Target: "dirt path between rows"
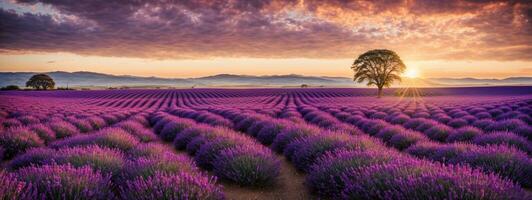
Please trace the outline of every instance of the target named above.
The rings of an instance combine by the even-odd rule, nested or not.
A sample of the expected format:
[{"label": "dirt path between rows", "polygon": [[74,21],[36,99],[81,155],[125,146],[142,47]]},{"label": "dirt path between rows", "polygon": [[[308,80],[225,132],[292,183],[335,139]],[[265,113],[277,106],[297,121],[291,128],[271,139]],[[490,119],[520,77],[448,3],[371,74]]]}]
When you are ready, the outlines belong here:
[{"label": "dirt path between rows", "polygon": [[297,169],[286,160],[284,156],[278,156],[281,161],[280,175],[276,185],[269,188],[256,188],[258,189],[240,187],[240,186],[228,183],[221,183],[224,187],[224,191],[227,199],[236,200],[289,200],[310,199],[312,198],[309,193],[307,189],[304,185],[304,175],[302,172],[298,172]]},{"label": "dirt path between rows", "polygon": [[[300,172],[282,156],[277,155],[277,156],[281,162],[280,169],[280,175],[276,184],[267,188],[256,188],[242,187],[233,183],[222,181],[217,182],[224,187],[223,190],[228,200],[294,200],[313,199],[304,185],[305,176],[304,173]],[[165,145],[171,151],[177,154],[191,156],[186,153],[187,152],[175,150],[172,145],[172,144],[159,140],[155,142]],[[209,175],[215,175],[211,172],[208,172]]]}]

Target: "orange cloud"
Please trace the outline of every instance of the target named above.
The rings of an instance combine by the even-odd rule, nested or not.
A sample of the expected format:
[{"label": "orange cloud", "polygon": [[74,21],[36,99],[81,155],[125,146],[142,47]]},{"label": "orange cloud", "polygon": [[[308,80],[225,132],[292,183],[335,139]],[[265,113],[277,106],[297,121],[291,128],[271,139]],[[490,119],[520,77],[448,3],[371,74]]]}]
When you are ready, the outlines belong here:
[{"label": "orange cloud", "polygon": [[[165,1],[129,1],[120,3],[112,1],[99,2],[89,1],[82,2],[25,0],[12,3],[4,3],[0,12],[0,53],[25,52],[67,52],[84,55],[169,59],[190,59],[224,57],[283,58],[352,58],[366,50],[377,48],[391,48],[404,57],[414,60],[532,60],[532,3],[528,1],[484,1],[454,0],[446,1],[412,0],[389,1],[309,0],[280,1],[272,0],[194,1],[177,1],[169,4]],[[26,9],[35,5],[46,8],[38,12]]]}]

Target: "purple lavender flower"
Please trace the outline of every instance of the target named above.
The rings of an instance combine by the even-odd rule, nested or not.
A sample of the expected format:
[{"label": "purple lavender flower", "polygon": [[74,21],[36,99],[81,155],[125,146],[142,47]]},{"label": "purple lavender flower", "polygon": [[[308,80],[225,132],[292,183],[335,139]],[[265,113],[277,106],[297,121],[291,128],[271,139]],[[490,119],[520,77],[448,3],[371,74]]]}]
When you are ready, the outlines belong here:
[{"label": "purple lavender flower", "polygon": [[387,115],[386,113],[382,112],[375,112],[377,113],[373,113],[370,117],[370,118],[377,119],[384,119]]},{"label": "purple lavender flower", "polygon": [[217,137],[215,135],[211,134],[207,134],[203,135],[196,137],[189,142],[186,147],[186,151],[191,155],[195,155],[202,145],[209,141],[213,140]]},{"label": "purple lavender flower", "polygon": [[447,123],[447,125],[452,127],[454,128],[458,128],[468,125],[468,121],[466,119],[460,118],[456,118],[451,120]]},{"label": "purple lavender flower", "polygon": [[266,126],[271,125],[271,122],[269,121],[256,121],[249,127],[246,133],[251,136],[256,137],[263,127],[264,128]]},{"label": "purple lavender flower", "polygon": [[454,133],[454,130],[450,127],[443,125],[437,125],[424,131],[424,134],[427,135],[430,139],[438,141],[445,141],[448,136]]},{"label": "purple lavender flower", "polygon": [[76,120],[70,120],[70,121],[81,133],[85,133],[93,130],[92,126],[89,121],[78,119],[74,119]]},{"label": "purple lavender flower", "polygon": [[124,163],[124,157],[123,153],[119,151],[114,149],[104,148],[97,146],[88,146],[84,147],[65,148],[57,150],[56,153],[57,156],[49,157],[59,164],[70,164],[76,167],[84,166],[88,165],[94,169],[101,171],[102,173],[116,175],[122,170]]},{"label": "purple lavender flower", "polygon": [[416,131],[423,132],[430,128],[434,127],[435,126],[439,125],[440,124],[436,121],[432,120],[425,120],[419,124],[415,129]]},{"label": "purple lavender flower", "polygon": [[239,146],[244,144],[242,144],[237,141],[225,138],[219,138],[211,141],[209,141],[201,145],[200,149],[197,151],[194,158],[197,164],[201,167],[208,170],[212,170],[213,164],[217,157],[226,149],[235,148],[233,147]]},{"label": "purple lavender flower", "polygon": [[272,123],[268,123],[258,132],[256,136],[259,141],[264,145],[268,145],[272,144],[277,135],[282,132],[285,128],[289,126],[289,123],[288,123],[284,121],[273,121]]},{"label": "purple lavender flower", "polygon": [[382,120],[370,120],[365,124],[364,125],[362,129],[367,133],[371,135],[375,135],[376,134],[381,130],[390,125],[386,122]]},{"label": "purple lavender flower", "polygon": [[432,160],[443,162],[449,162],[455,159],[460,156],[464,153],[470,151],[477,146],[466,144],[468,143],[452,143],[450,144],[445,144],[441,145],[435,149],[435,150],[429,158]]},{"label": "purple lavender flower", "polygon": [[212,131],[210,127],[205,125],[196,125],[198,126],[191,127],[184,130],[174,138],[173,144],[176,149],[181,150],[185,149],[189,143],[197,137],[199,137],[203,135],[208,132]]},{"label": "purple lavender flower", "polygon": [[497,130],[502,131],[506,130],[507,131],[511,131],[519,127],[526,126],[528,125],[526,124],[520,120],[516,119],[507,119],[505,120],[497,121],[494,125],[494,129]]},{"label": "purple lavender flower", "polygon": [[103,118],[106,122],[108,124],[113,124],[119,121],[118,117],[114,115],[110,114],[105,114],[100,117]]},{"label": "purple lavender flower", "polygon": [[406,149],[405,152],[411,155],[413,155],[420,158],[428,158],[428,159],[432,158],[435,154],[435,153],[439,148],[441,146],[440,144],[428,141],[423,141],[425,142],[420,142],[413,145]]},{"label": "purple lavender flower", "polygon": [[24,152],[28,149],[36,147],[44,146],[44,141],[41,140],[36,133],[24,127],[14,127],[16,128],[11,128],[5,132],[0,134],[0,145],[4,150],[3,158],[9,159],[20,153]]},{"label": "purple lavender flower", "polygon": [[333,151],[341,149],[356,149],[360,150],[369,149],[373,149],[381,147],[369,140],[367,140],[362,137],[357,137],[345,134],[335,133],[323,133],[318,135],[305,138],[301,138],[287,145],[283,154],[292,161],[298,169],[305,171],[311,166],[318,157],[329,151]]},{"label": "purple lavender flower", "polygon": [[40,166],[38,165],[52,164],[57,158],[59,156],[55,150],[47,148],[33,148],[23,154],[17,156],[12,160],[10,161],[8,165],[10,169],[15,170],[20,168],[29,166],[33,165]]},{"label": "purple lavender flower", "polygon": [[429,139],[424,135],[418,132],[411,131],[405,130],[407,131],[402,131],[392,136],[388,142],[389,144],[398,149],[401,150],[408,148],[413,145],[419,142],[425,141],[429,141]]},{"label": "purple lavender flower", "polygon": [[229,148],[222,151],[215,161],[213,165],[214,172],[218,177],[229,180],[241,185],[250,186],[262,186],[274,184],[279,174],[280,168],[280,162],[269,149],[267,149],[258,145],[246,145],[233,148]]},{"label": "purple lavender flower", "polygon": [[491,119],[492,117],[490,113],[486,112],[481,112],[474,114],[475,117],[479,119]]},{"label": "purple lavender flower", "polygon": [[25,182],[19,180],[17,176],[14,174],[0,170],[0,199],[6,199],[4,200],[15,199],[31,199],[32,195],[31,187]]},{"label": "purple lavender flower", "polygon": [[50,127],[55,133],[57,139],[61,139],[63,138],[70,137],[79,133],[79,130],[73,125],[67,122],[63,121],[58,121],[50,123]]},{"label": "purple lavender flower", "polygon": [[40,122],[40,120],[35,117],[30,115],[25,115],[27,116],[23,116],[16,118],[24,125],[28,125],[35,124]]},{"label": "purple lavender flower", "polygon": [[177,135],[187,128],[194,126],[196,124],[192,121],[187,119],[177,118],[171,118],[173,119],[167,122],[164,126],[159,134],[162,139],[166,141],[173,141],[176,135]]},{"label": "purple lavender flower", "polygon": [[[499,121],[495,123],[492,127],[489,127],[493,130],[500,131],[508,131],[513,132],[527,138],[532,138],[532,132],[527,132],[522,130],[531,130],[529,126],[525,123],[522,121],[518,119],[507,119],[505,120]],[[528,128],[523,128],[526,127]]]},{"label": "purple lavender flower", "polygon": [[146,117],[148,115],[146,114],[140,114],[133,116],[129,118],[129,121],[132,121],[140,124],[145,127],[148,127],[150,124]]},{"label": "purple lavender flower", "polygon": [[196,167],[191,159],[187,157],[182,155],[178,155],[168,152],[162,154],[158,157],[141,157],[137,159],[133,160],[127,161],[123,169],[120,174],[117,178],[118,182],[124,183],[126,181],[135,179],[139,177],[147,178],[148,177],[153,176],[157,173],[176,174],[181,172],[194,173],[200,173]]},{"label": "purple lavender flower", "polygon": [[448,162],[455,163],[466,164],[476,168],[478,168],[486,172],[495,172],[503,177],[508,178],[519,183],[521,185],[526,188],[532,187],[532,179],[530,179],[530,174],[532,174],[532,159],[525,153],[514,148],[501,145],[487,145],[489,146],[474,148],[462,153],[454,159]]},{"label": "purple lavender flower", "polygon": [[343,149],[338,151],[328,152],[318,158],[316,162],[310,167],[306,180],[306,184],[312,192],[321,197],[330,198],[340,198],[339,196],[346,185],[341,178],[342,173],[343,173],[349,169],[361,168],[372,165],[385,163],[401,158],[397,152],[389,151],[377,151],[369,150],[371,151],[348,150]]},{"label": "purple lavender flower", "polygon": [[106,126],[107,125],[106,121],[102,118],[100,117],[95,116],[87,118],[87,120],[91,125],[94,130],[98,130]]},{"label": "purple lavender flower", "polygon": [[170,150],[170,149],[163,145],[164,144],[154,143],[142,143],[129,150],[127,153],[134,158],[145,157],[157,157]]},{"label": "purple lavender flower", "polygon": [[243,119],[244,120],[239,121],[235,124],[235,128],[240,131],[246,133],[248,128],[250,128],[253,124],[253,123],[262,119],[262,117],[258,116],[249,116]]},{"label": "purple lavender flower", "polygon": [[418,128],[418,126],[426,121],[427,121],[427,119],[421,118],[414,118],[410,119],[402,125],[406,128],[409,129],[416,129],[417,126]]},{"label": "purple lavender flower", "polygon": [[221,186],[216,186],[216,179],[211,177],[194,175],[184,172],[177,174],[171,174],[157,173],[153,176],[147,177],[148,178],[139,177],[131,181],[127,181],[125,185],[119,187],[120,199],[148,200],[155,199],[198,199],[221,200],[225,199]]},{"label": "purple lavender flower", "polygon": [[494,121],[491,119],[481,119],[472,123],[472,126],[476,127],[485,131],[492,131],[494,128],[495,121]]},{"label": "purple lavender flower", "polygon": [[312,126],[306,125],[292,125],[290,126],[285,128],[282,132],[277,135],[272,144],[272,149],[273,149],[278,152],[283,152],[285,147],[291,142],[296,139],[309,136],[318,134],[321,131],[317,128]]},{"label": "purple lavender flower", "polygon": [[407,130],[402,127],[398,125],[389,125],[391,126],[387,126],[379,131],[375,136],[375,137],[379,138],[383,141],[385,142],[389,142],[389,141],[393,136],[402,132],[406,132]]},{"label": "purple lavender flower", "polygon": [[16,173],[20,180],[27,182],[31,185],[31,190],[33,190],[33,199],[110,199],[114,198],[114,194],[111,189],[111,185],[110,176],[105,176],[87,166],[76,168],[70,165],[46,165],[42,166],[34,166],[20,169]]},{"label": "purple lavender flower", "polygon": [[408,115],[400,114],[392,118],[390,122],[394,124],[403,124],[410,120],[410,117]]},{"label": "purple lavender flower", "polygon": [[455,130],[457,131],[452,133],[446,138],[446,142],[464,142],[471,141],[476,137],[483,134],[482,130],[479,129],[472,126],[466,126]]},{"label": "purple lavender flower", "polygon": [[364,117],[360,115],[353,115],[351,116],[346,118],[345,121],[346,122],[350,123],[351,124],[356,125],[357,122],[363,119],[364,119]]},{"label": "purple lavender flower", "polygon": [[2,121],[2,126],[6,128],[10,128],[19,127],[23,125],[20,121],[14,118],[9,118],[11,119],[6,119]]},{"label": "purple lavender flower", "polygon": [[374,165],[368,167],[349,170],[343,174],[342,179],[347,186],[342,193],[343,199],[438,199],[518,199],[527,196],[526,192],[511,182],[506,180],[501,179],[497,176],[492,174],[488,175],[466,167],[456,166],[444,166],[423,161],[407,160],[384,164]]},{"label": "purple lavender flower", "polygon": [[128,133],[124,130],[120,128],[110,127],[112,128],[106,128],[101,130],[97,133],[89,135],[80,135],[69,138],[59,141],[55,142],[49,145],[55,148],[93,145],[95,144],[104,147],[115,148],[126,151],[134,147],[139,143],[138,139],[134,137]]},{"label": "purple lavender flower", "polygon": [[141,142],[150,142],[156,140],[156,135],[152,132],[146,128],[145,128],[143,124],[134,120],[127,120],[129,121],[125,121],[118,124],[116,125],[119,127],[138,138]]},{"label": "purple lavender flower", "polygon": [[34,132],[46,143],[48,143],[55,140],[56,136],[55,137],[55,132],[48,127],[48,126],[41,124],[35,124],[31,126],[30,129]]},{"label": "purple lavender flower", "polygon": [[473,141],[473,143],[481,145],[496,144],[503,144],[514,147],[525,152],[532,154],[532,143],[525,138],[517,135],[511,132],[503,131],[498,131],[500,132],[495,132],[487,134],[477,136]]}]

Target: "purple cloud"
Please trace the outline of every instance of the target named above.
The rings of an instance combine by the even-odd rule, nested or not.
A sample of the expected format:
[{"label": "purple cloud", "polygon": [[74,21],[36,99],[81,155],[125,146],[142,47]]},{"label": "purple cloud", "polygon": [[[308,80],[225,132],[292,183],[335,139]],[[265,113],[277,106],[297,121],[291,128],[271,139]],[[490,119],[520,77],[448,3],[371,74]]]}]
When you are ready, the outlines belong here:
[{"label": "purple cloud", "polygon": [[307,58],[351,58],[368,49],[379,48],[391,48],[402,54],[418,59],[464,59],[531,60],[529,53],[532,46],[532,4],[526,1],[448,1],[436,3],[427,0],[405,1],[348,1],[344,0],[326,1],[309,0],[305,1],[246,0],[226,1],[178,1],[170,3],[163,1],[46,1],[26,0],[16,2],[17,6],[31,7],[37,4],[51,7],[52,11],[46,14],[0,9],[0,52],[25,51],[50,52],[70,52],[83,55],[93,55],[165,59],[169,58],[238,57],[284,58],[302,57]]}]

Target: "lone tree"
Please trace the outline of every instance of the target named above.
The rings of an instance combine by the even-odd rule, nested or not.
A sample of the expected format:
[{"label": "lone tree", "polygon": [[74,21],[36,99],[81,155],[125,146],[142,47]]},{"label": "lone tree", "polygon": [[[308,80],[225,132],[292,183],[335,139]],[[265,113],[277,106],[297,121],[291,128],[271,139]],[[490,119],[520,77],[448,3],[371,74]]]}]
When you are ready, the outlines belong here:
[{"label": "lone tree", "polygon": [[394,81],[401,81],[400,74],[405,71],[406,67],[398,55],[394,52],[390,50],[382,49],[374,49],[376,50],[371,50],[359,56],[354,62],[351,68],[354,70],[354,78],[353,80],[359,83],[366,81],[368,86],[374,85],[378,87],[378,97],[380,98],[382,95],[382,91],[383,87],[390,87]]},{"label": "lone tree", "polygon": [[18,90],[20,89],[19,86],[15,85],[7,85],[7,86],[0,88],[0,90]]},{"label": "lone tree", "polygon": [[38,90],[42,90],[53,89],[55,85],[55,83],[53,79],[49,76],[45,74],[35,74],[37,75],[33,75],[26,83],[26,87],[30,87],[34,88]]}]

